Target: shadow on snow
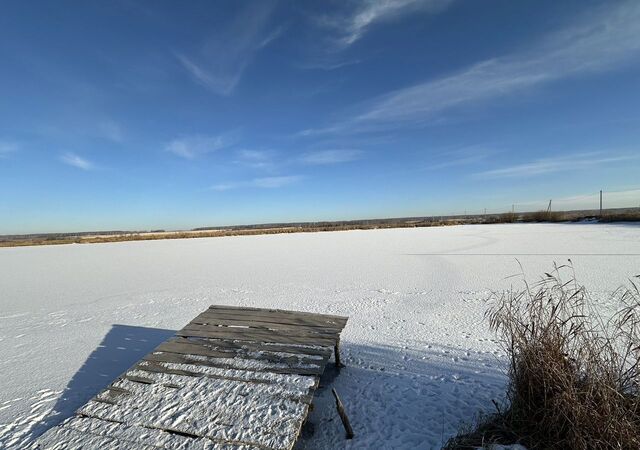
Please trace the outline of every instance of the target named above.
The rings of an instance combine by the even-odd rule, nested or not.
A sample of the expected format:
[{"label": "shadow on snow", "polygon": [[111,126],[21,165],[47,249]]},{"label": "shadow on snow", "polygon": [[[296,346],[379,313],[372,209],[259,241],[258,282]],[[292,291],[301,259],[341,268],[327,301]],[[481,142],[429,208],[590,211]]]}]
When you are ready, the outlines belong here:
[{"label": "shadow on snow", "polygon": [[67,385],[61,396],[55,404],[50,414],[32,430],[31,438],[35,439],[49,429],[71,416],[74,412],[111,383],[144,356],[149,353],[161,343],[175,334],[176,331],[115,324],[107,333],[100,344],[89,356]]}]

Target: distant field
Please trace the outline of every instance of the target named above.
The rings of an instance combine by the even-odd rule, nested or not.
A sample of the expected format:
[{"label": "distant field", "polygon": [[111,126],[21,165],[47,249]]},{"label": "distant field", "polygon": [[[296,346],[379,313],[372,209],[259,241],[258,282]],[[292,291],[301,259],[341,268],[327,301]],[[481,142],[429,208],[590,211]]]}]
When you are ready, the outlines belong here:
[{"label": "distant field", "polygon": [[318,226],[293,226],[209,229],[178,231],[134,232],[128,232],[103,234],[61,235],[42,235],[30,237],[16,236],[0,238],[0,247],[13,247],[47,245],[76,244],[156,240],[233,236],[250,235],[281,234],[303,232],[338,231],[351,230],[360,230],[386,228],[400,228],[454,225],[468,222],[454,219],[443,220],[424,221],[416,222],[412,221],[402,222],[367,224],[338,224]]},{"label": "distant field", "polygon": [[0,247],[13,247],[47,245],[76,244],[156,240],[252,235],[357,230],[364,230],[386,228],[409,228],[472,224],[487,224],[525,222],[574,222],[588,220],[603,222],[619,222],[640,221],[640,208],[619,208],[603,210],[602,216],[598,210],[561,211],[545,211],[474,215],[442,216],[399,218],[346,221],[245,225],[221,227],[204,227],[191,230],[173,231],[158,230],[152,231],[111,231],[22,235],[0,235]]}]

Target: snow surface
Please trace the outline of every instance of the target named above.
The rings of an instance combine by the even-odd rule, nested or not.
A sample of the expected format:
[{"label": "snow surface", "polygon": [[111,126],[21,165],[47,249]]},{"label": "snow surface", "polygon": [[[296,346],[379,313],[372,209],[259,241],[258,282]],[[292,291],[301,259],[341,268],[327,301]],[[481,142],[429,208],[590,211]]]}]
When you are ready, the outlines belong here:
[{"label": "snow surface", "polygon": [[519,262],[532,281],[553,265],[572,259],[578,276],[604,308],[610,307],[608,294],[640,271],[640,226],[608,224],[513,224],[254,236],[0,249],[0,448],[24,448],[30,440],[66,418],[153,348],[211,304],[224,304],[289,309],[350,316],[342,337],[342,356],[347,368],[331,381],[344,403],[357,437],[347,442],[328,386],[316,391],[315,408],[309,417],[314,428],[305,432],[298,449],[369,448],[437,448],[463,424],[472,421],[478,412],[493,410],[491,399],[500,399],[504,389],[504,354],[482,319],[489,293],[518,283]]}]

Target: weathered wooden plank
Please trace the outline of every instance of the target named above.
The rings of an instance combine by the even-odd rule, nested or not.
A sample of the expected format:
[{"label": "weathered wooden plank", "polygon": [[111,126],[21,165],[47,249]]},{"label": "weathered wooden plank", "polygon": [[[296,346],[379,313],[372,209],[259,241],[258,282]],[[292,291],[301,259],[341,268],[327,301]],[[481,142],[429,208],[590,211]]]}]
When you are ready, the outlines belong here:
[{"label": "weathered wooden plank", "polygon": [[271,332],[262,332],[249,329],[243,329],[223,327],[211,327],[204,325],[190,324],[175,334],[181,336],[208,337],[230,339],[242,341],[265,342],[273,343],[292,344],[315,345],[334,346],[337,339],[323,337],[301,336],[292,336],[285,333]]},{"label": "weathered wooden plank", "polygon": [[254,313],[290,316],[305,317],[311,319],[337,321],[346,324],[348,317],[344,316],[333,315],[299,311],[286,310],[270,308],[257,308],[244,306],[222,305],[211,305],[208,310],[226,310],[235,311],[241,314]]},{"label": "weathered wooden plank", "polygon": [[122,377],[129,379],[131,381],[140,383],[145,384],[153,384],[154,382],[153,380],[145,377],[135,376],[126,374]]},{"label": "weathered wooden plank", "polygon": [[212,314],[203,313],[193,319],[190,323],[205,324],[225,326],[232,326],[273,330],[302,331],[312,334],[329,335],[337,335],[340,331],[340,327],[334,327],[314,325],[308,325],[281,323],[274,320],[258,320],[254,318],[239,318],[235,316],[220,315],[216,313]]},{"label": "weathered wooden plank", "polygon": [[235,359],[230,359],[223,361],[217,361],[209,359],[195,359],[186,355],[171,353],[156,353],[147,355],[143,359],[144,361],[159,362],[166,362],[223,368],[230,369],[247,370],[269,372],[281,374],[294,374],[319,375],[323,372],[326,362],[321,360],[313,366],[302,366],[269,364],[259,365],[255,364],[251,365],[234,364]]},{"label": "weathered wooden plank", "polygon": [[246,341],[236,341],[219,338],[193,337],[188,338],[180,336],[172,337],[166,342],[191,343],[196,343],[207,348],[236,349],[241,349],[259,351],[275,351],[285,353],[330,356],[333,350],[332,346],[304,345],[293,345],[269,343],[265,343]]},{"label": "weathered wooden plank", "polygon": [[[161,361],[159,361],[144,359],[132,368],[138,371],[169,374],[196,377],[203,377],[204,375],[200,372],[189,370],[180,369],[167,367],[157,363]],[[150,355],[148,355],[143,358],[146,358]]]},{"label": "weathered wooden plank", "polygon": [[288,327],[271,327],[249,326],[241,322],[232,325],[224,324],[218,324],[218,319],[205,319],[195,319],[188,324],[185,328],[195,326],[208,327],[212,330],[224,330],[229,329],[233,331],[266,333],[273,334],[285,334],[290,336],[307,337],[317,337],[321,339],[329,339],[338,340],[339,332],[331,332],[326,330],[322,332],[315,331],[302,327],[286,328]]},{"label": "weathered wooden plank", "polygon": [[[206,376],[200,373],[192,371],[188,372],[172,369],[154,364],[154,361],[144,361],[150,364],[148,364],[143,366],[139,365],[133,367],[137,370],[161,373],[190,374],[188,376]],[[245,377],[235,377],[230,375],[214,374],[207,374],[206,377],[251,383],[268,384],[272,383],[275,381],[257,378]],[[180,388],[180,386],[170,386],[176,388]],[[123,376],[123,380],[128,379]]]},{"label": "weathered wooden plank", "polygon": [[233,316],[237,318],[260,318],[275,321],[295,321],[295,324],[311,326],[317,325],[323,327],[339,327],[347,323],[343,318],[336,317],[316,316],[310,313],[296,313],[268,310],[239,310],[224,308],[219,308],[215,307],[202,312],[206,314],[212,314],[214,313],[229,316]]},{"label": "weathered wooden plank", "polygon": [[[154,450],[158,449],[175,450],[276,450],[272,447],[240,442],[233,442],[225,439],[194,435],[168,427],[164,429],[151,426],[130,426],[110,420],[106,420],[89,413],[74,416],[68,421],[53,429],[39,440],[36,450]],[[63,445],[51,438],[58,437],[63,433],[67,439],[62,440]],[[53,441],[54,446],[41,446],[47,441]],[[73,435],[73,441],[67,437]],[[86,422],[78,423],[79,419]]]},{"label": "weathered wooden plank", "polygon": [[[199,376],[222,379],[229,379],[237,381],[275,383],[283,387],[285,387],[305,393],[310,393],[309,389],[313,389],[317,388],[318,376],[311,376],[296,374],[276,374],[272,372],[251,371],[247,370],[221,368],[181,364],[141,361],[137,366],[126,373],[126,376],[144,374],[155,382],[164,377],[163,373],[170,369],[182,370],[192,376]],[[128,378],[122,377],[121,381],[118,380],[114,383],[120,386],[122,382],[127,383],[129,382]],[[154,368],[148,373],[141,371],[148,367]],[[130,390],[135,390],[135,383]]]},{"label": "weathered wooden plank", "polygon": [[[304,369],[315,370],[319,368],[323,369],[327,362],[326,358],[312,359],[302,357],[288,357],[285,359],[280,359],[275,357],[269,358],[249,358],[245,357],[229,358],[220,358],[169,352],[154,352],[145,356],[151,358],[167,358],[182,359],[190,364],[203,365],[210,365],[214,367],[221,367],[230,368],[238,370],[265,371],[284,369],[289,369],[293,370]],[[167,361],[165,362],[182,362],[180,361]]]},{"label": "weathered wooden plank", "polygon": [[343,404],[335,389],[336,388],[332,388],[332,392],[334,396],[336,403],[336,407],[342,422],[345,429],[347,439],[351,439],[354,437],[354,433],[347,415]]},{"label": "weathered wooden plank", "polygon": [[152,353],[162,352],[165,353],[173,353],[194,356],[199,356],[228,359],[233,358],[259,360],[269,361],[269,362],[290,364],[294,363],[305,364],[312,364],[327,358],[324,356],[308,355],[301,353],[296,354],[290,353],[283,353],[276,350],[263,350],[257,351],[241,348],[227,349],[227,351],[221,351],[217,349],[213,349],[191,342],[184,343],[170,342],[165,342],[157,347]]},{"label": "weathered wooden plank", "polygon": [[218,442],[205,438],[194,438],[174,433],[170,431],[105,421],[89,417],[74,416],[63,424],[63,428],[74,430],[75,432],[86,433],[131,443],[130,449],[137,449],[145,445],[168,450],[182,450],[186,448],[193,450],[260,450],[260,447],[224,442]]},{"label": "weathered wooden plank", "polygon": [[207,317],[214,317],[222,319],[235,320],[246,320],[286,325],[302,326],[306,327],[319,329],[338,330],[343,328],[342,322],[333,319],[321,320],[304,317],[276,314],[265,314],[258,312],[250,311],[243,313],[227,310],[209,309],[203,312],[198,316]]},{"label": "weathered wooden plank", "polygon": [[202,314],[216,314],[220,317],[224,316],[228,318],[244,319],[248,319],[276,322],[286,324],[312,326],[338,328],[343,328],[346,323],[346,319],[339,317],[325,317],[323,316],[317,317],[310,313],[301,314],[295,313],[295,314],[269,310],[239,310],[215,307],[207,310]]},{"label": "weathered wooden plank", "polygon": [[225,358],[233,358],[237,356],[240,349],[227,349],[226,351],[215,349],[193,342],[184,343],[167,341],[155,348],[153,352],[167,352],[214,357]]},{"label": "weathered wooden plank", "polygon": [[[280,398],[310,404],[313,397],[313,392],[318,385],[315,381],[308,387],[292,390],[290,380],[285,379],[286,373],[279,377],[267,377],[257,378],[258,373],[253,377],[248,376],[238,377],[223,375],[218,372],[213,373],[205,367],[194,367],[189,363],[189,370],[182,370],[169,368],[157,362],[145,361],[144,365],[138,365],[135,370],[144,370],[162,377],[166,375],[178,375],[169,381],[158,381],[162,388],[175,389],[182,389],[189,386],[190,380],[186,381],[179,377],[190,377],[194,376],[210,378],[226,384],[233,383],[239,386],[249,383],[253,385],[270,385],[263,388],[251,388],[256,389],[270,390],[272,395],[276,395]],[[143,395],[149,388],[136,385],[125,379],[121,379],[113,384],[110,389],[121,389],[132,395]],[[119,404],[123,397],[114,397],[110,403]],[[313,380],[319,380],[316,375]]]},{"label": "weathered wooden plank", "polygon": [[99,394],[94,397],[94,400],[99,401],[117,401],[118,398],[125,395],[130,395],[131,393],[130,391],[120,388],[111,385],[103,390]]},{"label": "weathered wooden plank", "polygon": [[100,450],[104,449],[115,450],[130,450],[134,448],[142,450],[155,450],[165,448],[153,445],[138,444],[128,440],[123,440],[108,436],[99,435],[62,426],[54,428],[40,438],[36,444],[35,448],[39,450]]}]

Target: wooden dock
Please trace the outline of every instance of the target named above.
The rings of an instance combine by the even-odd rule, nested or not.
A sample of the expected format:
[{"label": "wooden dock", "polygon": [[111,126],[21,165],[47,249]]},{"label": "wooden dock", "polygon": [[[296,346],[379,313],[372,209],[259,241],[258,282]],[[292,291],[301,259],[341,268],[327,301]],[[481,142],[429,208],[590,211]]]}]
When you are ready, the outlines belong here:
[{"label": "wooden dock", "polygon": [[34,448],[44,450],[99,449],[122,450],[127,449],[154,450],[158,449],[187,450],[285,450],[293,447],[308,413],[315,389],[327,363],[334,352],[339,366],[339,337],[347,321],[346,317],[279,310],[224,306],[212,306],[143,358],[69,418],[40,437]]}]

